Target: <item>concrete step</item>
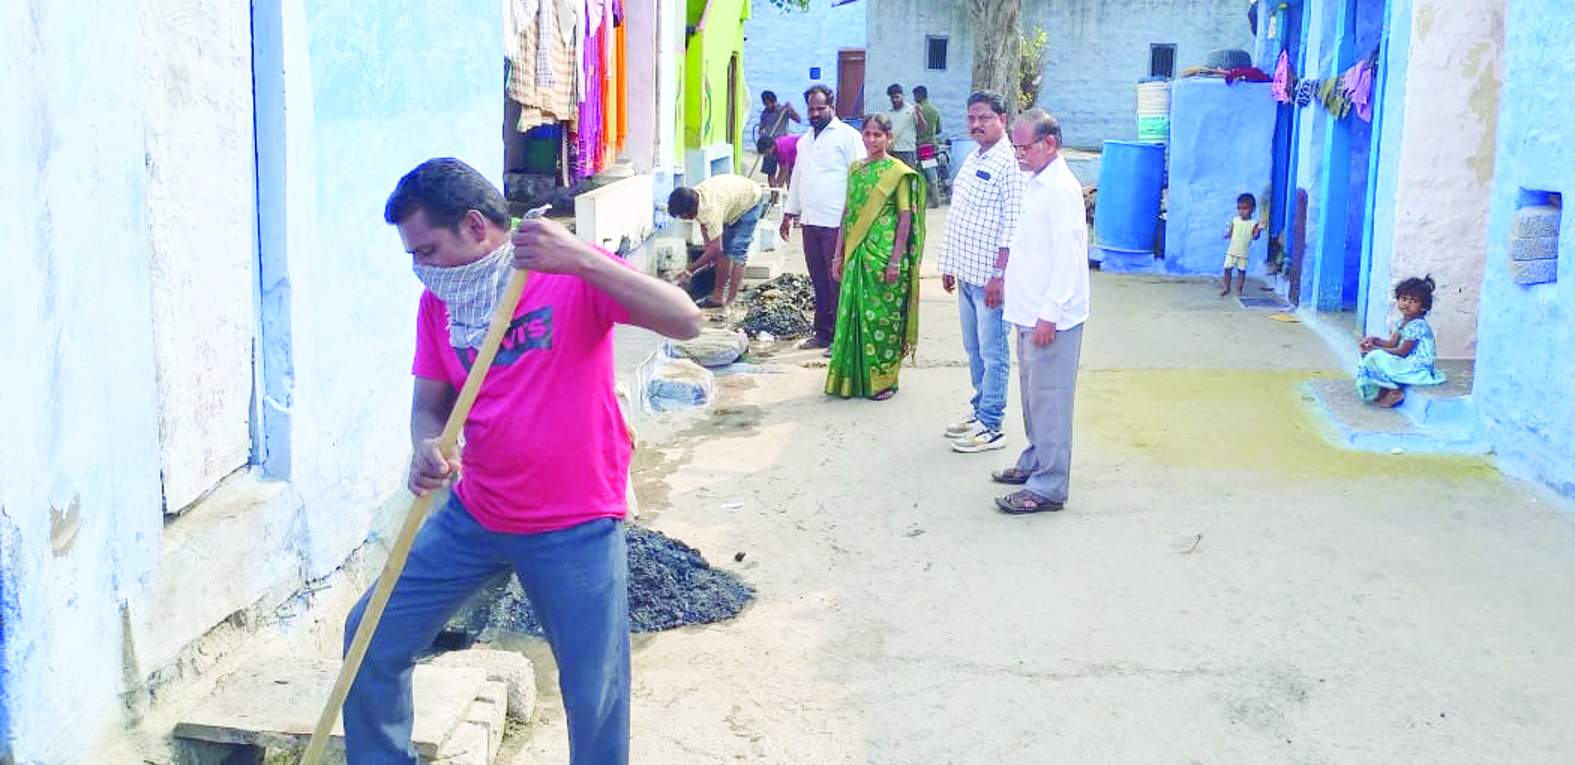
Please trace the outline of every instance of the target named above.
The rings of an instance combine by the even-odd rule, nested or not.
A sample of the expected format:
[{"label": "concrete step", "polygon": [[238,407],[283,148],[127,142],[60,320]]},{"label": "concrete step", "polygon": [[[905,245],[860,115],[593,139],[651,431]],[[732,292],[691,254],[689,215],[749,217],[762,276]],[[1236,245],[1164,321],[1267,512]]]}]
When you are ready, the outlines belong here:
[{"label": "concrete step", "polygon": [[[340,666],[333,660],[280,657],[253,663],[221,679],[213,693],[174,728],[183,765],[202,765],[243,761],[253,755],[271,762],[299,755],[305,747]],[[413,678],[415,714],[412,739],[423,762],[446,765],[489,765],[500,749],[507,711],[508,685],[501,679],[491,679],[486,668],[425,664],[416,666]],[[343,720],[335,725],[327,762],[344,762]]]},{"label": "concrete step", "polygon": [[1438,369],[1446,375],[1446,382],[1437,386],[1415,387],[1408,388],[1406,398],[1397,409],[1421,428],[1464,436],[1470,436],[1478,431],[1479,423],[1472,397],[1474,381],[1474,364],[1469,361],[1444,361],[1437,364]]},{"label": "concrete step", "polygon": [[[1330,424],[1334,441],[1343,447],[1365,451],[1379,452],[1482,454],[1490,451],[1490,447],[1475,425],[1475,414],[1467,396],[1464,402],[1458,396],[1439,396],[1435,398],[1414,393],[1425,389],[1415,388],[1408,392],[1408,403],[1414,394],[1418,401],[1413,407],[1421,410],[1421,416],[1395,409],[1383,409],[1361,401],[1350,378],[1315,378],[1303,384],[1303,390],[1312,406]],[[1421,424],[1430,419],[1431,425]]]}]

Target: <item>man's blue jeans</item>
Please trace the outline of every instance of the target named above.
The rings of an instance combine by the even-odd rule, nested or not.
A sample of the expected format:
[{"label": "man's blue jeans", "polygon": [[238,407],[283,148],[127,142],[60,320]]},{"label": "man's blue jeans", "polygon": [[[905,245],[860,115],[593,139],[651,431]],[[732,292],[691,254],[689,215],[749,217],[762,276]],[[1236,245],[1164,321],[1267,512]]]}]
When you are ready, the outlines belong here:
[{"label": "man's blue jeans", "polygon": [[969,364],[974,393],[971,405],[974,415],[983,426],[996,432],[1002,428],[1010,374],[1010,359],[1008,341],[1008,328],[1001,308],[988,308],[985,303],[985,287],[958,280],[962,336],[963,342],[969,356]]},{"label": "man's blue jeans", "polygon": [[[575,765],[625,765],[628,760],[630,677],[626,539],[621,521],[602,518],[559,531],[537,534],[496,534],[481,527],[454,497],[427,520],[415,539],[405,570],[396,586],[343,709],[349,765],[414,765],[418,760],[411,743],[413,716],[411,681],[415,658],[427,650],[445,623],[469,597],[498,572],[513,567],[541,621],[558,667],[560,687],[567,716],[571,761]],[[347,650],[370,596],[370,589],[350,613],[345,634]]]}]

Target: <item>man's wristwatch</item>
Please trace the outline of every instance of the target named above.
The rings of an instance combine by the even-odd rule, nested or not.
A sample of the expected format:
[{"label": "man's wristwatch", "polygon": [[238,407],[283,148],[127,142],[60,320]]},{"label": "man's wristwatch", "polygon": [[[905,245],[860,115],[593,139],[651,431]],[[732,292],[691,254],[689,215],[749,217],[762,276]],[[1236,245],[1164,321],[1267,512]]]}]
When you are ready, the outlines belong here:
[{"label": "man's wristwatch", "polygon": [[1003,279],[1005,272],[1003,268],[994,268],[991,273],[991,279]]}]

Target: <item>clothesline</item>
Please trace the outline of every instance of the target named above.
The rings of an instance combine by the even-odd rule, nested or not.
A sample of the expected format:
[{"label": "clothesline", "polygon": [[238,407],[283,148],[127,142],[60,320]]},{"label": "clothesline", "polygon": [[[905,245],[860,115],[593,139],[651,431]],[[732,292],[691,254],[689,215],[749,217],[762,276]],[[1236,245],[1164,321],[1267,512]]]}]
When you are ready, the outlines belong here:
[{"label": "clothesline", "polygon": [[571,181],[587,178],[607,169],[624,147],[627,135],[627,85],[625,27],[622,0],[511,0],[506,26],[506,38],[511,42],[507,58],[507,96],[522,108],[516,130],[523,133],[543,124],[556,124],[567,155],[563,169]]},{"label": "clothesline", "polygon": [[1276,101],[1287,104],[1292,103],[1304,108],[1316,100],[1336,119],[1346,118],[1353,110],[1359,119],[1371,123],[1373,118],[1373,94],[1380,50],[1375,47],[1368,55],[1364,56],[1338,76],[1324,80],[1311,79],[1297,80],[1291,69],[1289,51],[1282,51],[1275,67],[1275,74],[1271,82],[1271,91]]}]

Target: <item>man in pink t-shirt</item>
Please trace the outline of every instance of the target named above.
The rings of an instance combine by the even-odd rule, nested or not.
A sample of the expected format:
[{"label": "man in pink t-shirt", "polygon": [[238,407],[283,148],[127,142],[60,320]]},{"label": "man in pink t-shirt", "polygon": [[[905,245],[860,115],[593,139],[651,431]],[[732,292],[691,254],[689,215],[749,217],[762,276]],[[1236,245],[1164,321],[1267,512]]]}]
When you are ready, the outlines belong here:
[{"label": "man in pink t-shirt", "polygon": [[[454,481],[449,501],[422,526],[343,710],[349,763],[414,763],[410,669],[451,615],[495,574],[516,571],[541,621],[558,666],[573,763],[627,763],[629,662],[626,548],[622,526],[631,442],[614,393],[613,325],[628,322],[672,337],[691,338],[700,332],[700,312],[680,289],[636,271],[603,250],[581,242],[557,223],[529,219],[511,233],[506,203],[495,187],[470,166],[453,159],[433,159],[402,177],[385,208],[386,222],[395,225],[425,287],[418,308],[411,431],[414,450],[409,477],[410,491],[425,495]],[[527,286],[464,427],[464,456],[442,454],[436,444],[513,268],[530,270]],[[347,619],[346,646],[356,630],[366,603],[365,596]]]}]

